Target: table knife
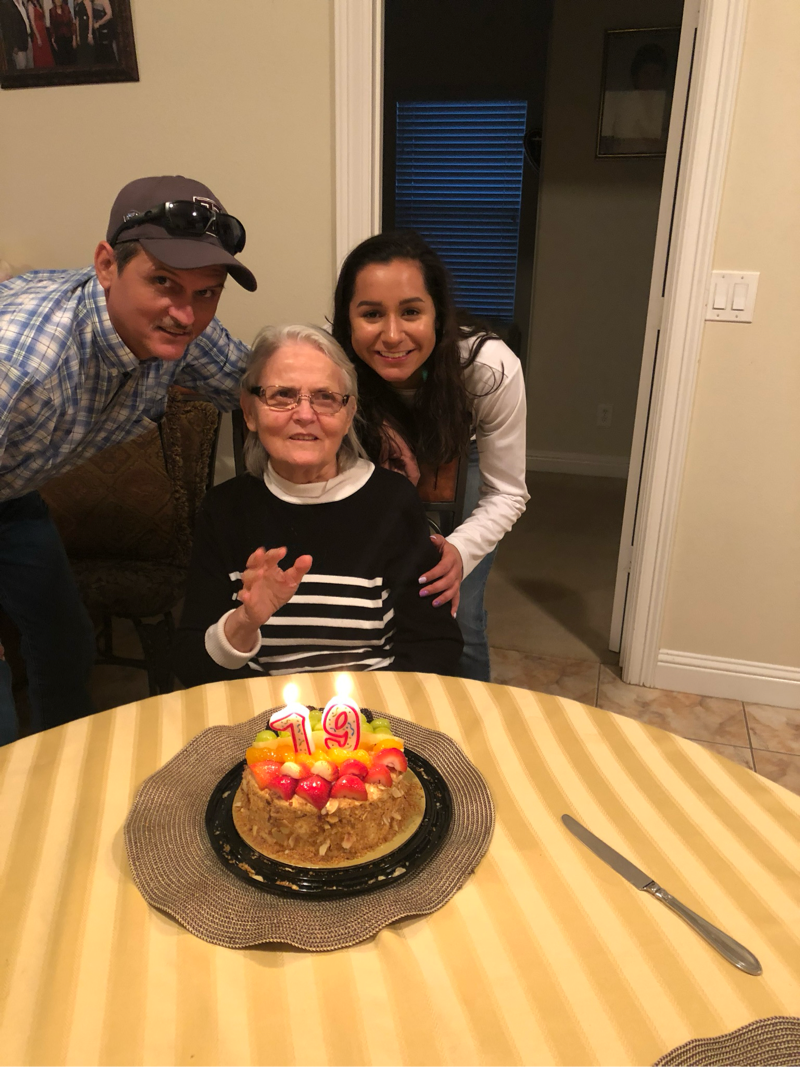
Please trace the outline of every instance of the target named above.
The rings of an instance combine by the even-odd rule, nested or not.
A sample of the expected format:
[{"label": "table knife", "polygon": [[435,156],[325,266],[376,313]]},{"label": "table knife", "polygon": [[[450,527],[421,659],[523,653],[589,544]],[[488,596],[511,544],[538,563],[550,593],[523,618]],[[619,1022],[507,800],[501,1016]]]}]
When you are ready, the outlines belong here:
[{"label": "table knife", "polygon": [[592,833],[569,815],[565,814],[561,817],[566,828],[597,856],[638,889],[650,893],[669,907],[730,962],[745,973],[758,976],[763,972],[760,962],[749,950],[676,899],[636,866]]}]

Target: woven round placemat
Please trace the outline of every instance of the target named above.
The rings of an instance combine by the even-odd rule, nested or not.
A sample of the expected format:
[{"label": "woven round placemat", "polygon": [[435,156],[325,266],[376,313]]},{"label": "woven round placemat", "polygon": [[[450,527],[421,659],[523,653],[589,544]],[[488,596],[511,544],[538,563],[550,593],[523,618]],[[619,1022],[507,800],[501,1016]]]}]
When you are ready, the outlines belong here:
[{"label": "woven round placemat", "polygon": [[428,914],[442,907],[462,886],[488,849],[494,827],[494,808],[489,790],[482,776],[450,736],[386,714],[394,732],[442,773],[452,794],[453,820],[440,851],[396,884],[367,894],[336,900],[312,901],[275,897],[238,879],[219,862],[208,841],[204,821],[207,803],[215,785],[230,768],[243,759],[245,751],[257,731],[265,728],[274,708],[236,726],[208,728],[191,740],[178,754],[141,785],[125,824],[125,844],[134,882],[149,904],[168,914],[201,939],[228,948],[243,948],[273,941],[312,951],[329,951],[353,945],[370,938],[387,924],[410,916]]},{"label": "woven round placemat", "polygon": [[796,1067],[800,1062],[800,1017],[774,1016],[753,1021],[729,1033],[710,1038],[691,1040],[675,1048],[657,1060],[653,1067]]}]

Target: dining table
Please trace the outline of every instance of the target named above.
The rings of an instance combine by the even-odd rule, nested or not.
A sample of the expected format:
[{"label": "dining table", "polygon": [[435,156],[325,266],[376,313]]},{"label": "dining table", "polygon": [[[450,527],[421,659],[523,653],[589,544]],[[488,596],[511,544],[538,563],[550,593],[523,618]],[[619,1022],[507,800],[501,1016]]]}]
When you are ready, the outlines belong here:
[{"label": "dining table", "polygon": [[[495,827],[487,853],[459,891],[437,911],[390,924],[363,943],[329,952],[311,952],[275,943],[234,950],[207,943],[146,902],[134,883],[125,848],[124,824],[141,784],[204,729],[240,723],[280,705],[287,681],[297,684],[300,702],[321,708],[334,693],[334,674],[318,673],[219,682],[144,699],[0,747],[0,1064],[650,1064],[683,1042],[729,1032],[757,1019],[798,1014],[800,1003],[800,797],[693,742],[612,712],[529,690],[436,675],[384,671],[352,674],[352,696],[362,708],[390,714],[450,736],[484,777],[495,807]],[[749,948],[763,965],[759,977],[740,972],[651,894],[638,891],[566,830],[563,815],[570,814],[691,908]]]}]

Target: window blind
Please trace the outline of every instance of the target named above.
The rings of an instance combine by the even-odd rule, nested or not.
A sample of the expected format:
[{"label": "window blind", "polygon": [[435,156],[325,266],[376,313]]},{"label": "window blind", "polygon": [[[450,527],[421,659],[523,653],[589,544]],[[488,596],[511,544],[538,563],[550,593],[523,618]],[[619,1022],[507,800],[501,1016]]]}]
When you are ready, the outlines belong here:
[{"label": "window blind", "polygon": [[453,276],[458,304],[475,314],[512,320],[517,266],[527,101],[478,101],[424,102],[414,101],[397,103],[395,209],[396,226],[416,229],[441,256]]}]

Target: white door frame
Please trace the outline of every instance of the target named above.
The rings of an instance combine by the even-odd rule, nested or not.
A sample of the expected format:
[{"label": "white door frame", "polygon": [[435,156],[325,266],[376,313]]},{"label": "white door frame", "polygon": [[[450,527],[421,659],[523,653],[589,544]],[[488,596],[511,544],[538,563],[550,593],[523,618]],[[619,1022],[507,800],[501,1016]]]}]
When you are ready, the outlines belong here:
[{"label": "white door frame", "polygon": [[[747,0],[700,0],[698,31],[661,324],[661,336],[642,471],[641,492],[621,652],[624,680],[635,684],[654,685],[672,549],[704,321],[705,308],[745,33]],[[336,153],[336,245],[337,266],[351,246],[380,227],[382,76],[382,0],[334,0]]]},{"label": "white door frame", "polygon": [[633,543],[639,504],[641,479],[655,371],[663,317],[665,281],[672,234],[673,216],[676,199],[691,76],[695,52],[700,0],[685,0],[673,92],[669,131],[664,162],[649,293],[633,431],[626,467],[627,481],[608,647],[619,653],[630,584]]},{"label": "white door frame", "polygon": [[383,0],[333,0],[334,36],[335,179],[335,236],[334,243],[337,273],[347,252],[362,240],[380,230],[381,208],[383,47]]},{"label": "white door frame", "polygon": [[694,67],[686,118],[686,126],[662,316],[660,349],[657,361],[649,428],[644,446],[639,517],[633,548],[630,582],[621,651],[624,680],[635,684],[654,685],[672,550],[705,317],[705,309],[745,33],[747,0],[701,0]]}]

